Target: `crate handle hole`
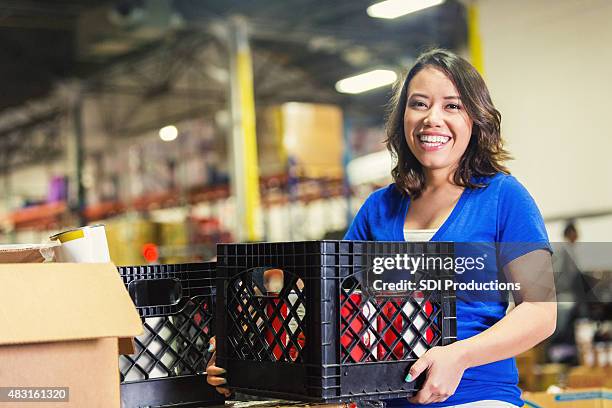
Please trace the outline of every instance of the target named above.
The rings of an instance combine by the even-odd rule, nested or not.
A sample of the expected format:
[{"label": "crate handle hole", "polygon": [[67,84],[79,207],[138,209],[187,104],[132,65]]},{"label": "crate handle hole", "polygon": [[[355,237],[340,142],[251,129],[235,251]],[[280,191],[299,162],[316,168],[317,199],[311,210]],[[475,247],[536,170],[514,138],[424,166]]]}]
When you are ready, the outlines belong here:
[{"label": "crate handle hole", "polygon": [[[253,287],[253,293],[258,297],[276,297],[284,288],[286,281],[285,273],[291,275],[291,272],[286,272],[282,269],[274,267],[260,267],[256,268],[253,268],[247,271],[251,276]],[[301,292],[304,288],[304,283],[301,278],[297,278],[295,282],[296,287]]]},{"label": "crate handle hole", "polygon": [[128,284],[128,291],[132,299],[137,307],[146,307],[173,306],[179,303],[182,297],[182,285],[178,279],[165,278],[161,279],[157,279],[137,280],[133,281]]}]

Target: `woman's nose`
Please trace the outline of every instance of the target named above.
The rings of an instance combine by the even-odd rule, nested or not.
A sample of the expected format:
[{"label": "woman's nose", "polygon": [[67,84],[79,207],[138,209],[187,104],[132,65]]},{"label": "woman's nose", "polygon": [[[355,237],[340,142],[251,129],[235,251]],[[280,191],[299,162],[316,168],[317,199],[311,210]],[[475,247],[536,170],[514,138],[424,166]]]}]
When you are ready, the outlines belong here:
[{"label": "woman's nose", "polygon": [[434,108],[431,108],[428,112],[428,113],[424,120],[424,124],[430,126],[438,126],[441,124],[442,116],[438,109]]}]

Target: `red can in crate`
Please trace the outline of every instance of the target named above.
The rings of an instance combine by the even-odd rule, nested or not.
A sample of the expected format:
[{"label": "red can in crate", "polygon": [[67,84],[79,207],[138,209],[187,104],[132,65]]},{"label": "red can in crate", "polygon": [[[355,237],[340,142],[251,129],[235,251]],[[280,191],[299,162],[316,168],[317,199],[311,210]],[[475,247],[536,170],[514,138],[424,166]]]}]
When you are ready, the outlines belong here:
[{"label": "red can in crate", "polygon": [[[300,304],[295,308],[298,297],[296,292],[292,291],[288,297],[288,303],[279,297],[279,293],[275,292],[268,292],[266,308],[266,315],[271,321],[272,330],[266,328],[265,335],[265,340],[268,345],[273,346],[272,353],[277,361],[283,361],[283,355],[282,349],[289,345],[289,356],[292,361],[298,360],[300,350],[305,346],[305,336],[299,322],[295,318],[293,315],[289,318],[289,307],[291,307],[297,315],[299,319],[303,322],[305,313],[304,305]],[[297,337],[297,342],[299,349],[295,345],[295,343],[290,341],[291,336]],[[286,324],[289,329],[290,333],[288,333],[283,325],[283,321],[287,321]],[[277,335],[276,339],[274,334]]]},{"label": "red can in crate", "polygon": [[[397,336],[396,332],[401,334],[403,341],[399,341],[392,349],[392,354],[398,359],[403,359],[405,351],[404,346],[412,343],[417,336],[412,330],[418,330],[419,332],[427,326],[427,320],[419,313],[416,314],[414,321],[410,322],[406,321],[410,317],[414,311],[414,306],[404,297],[389,298],[382,307],[382,313],[386,318],[378,316],[378,327],[384,344],[379,344],[378,348],[379,356],[385,356],[388,352],[389,348],[396,342]],[[424,300],[423,292],[415,292],[411,295],[423,309],[426,316],[431,317],[433,310],[432,303]],[[425,328],[425,341],[429,347],[433,341],[434,337],[433,330],[429,327]],[[417,356],[421,356],[427,349],[421,341],[417,341],[414,347],[414,351]],[[391,360],[388,354],[384,360]],[[395,330],[388,328],[390,324]],[[397,312],[401,306],[402,312]]]},{"label": "red can in crate", "polygon": [[271,331],[269,328],[265,330],[265,338],[266,342],[269,346],[273,346],[272,353],[277,361],[282,359],[282,350],[281,345],[275,337],[274,334],[276,334],[278,339],[283,340],[286,334],[282,325],[282,321],[287,315],[287,307],[285,303],[281,301],[278,295],[278,292],[268,292],[266,302],[266,315],[268,319],[271,319]]},{"label": "red can in crate", "polygon": [[341,294],[341,316],[344,320],[341,323],[341,329],[342,333],[340,341],[343,347],[347,350],[353,362],[359,362],[377,359],[377,348],[374,346],[376,338],[375,333],[377,324],[377,320],[374,316],[376,311],[374,305],[368,301],[363,302],[363,296],[361,291],[355,290],[347,298],[345,294]]}]

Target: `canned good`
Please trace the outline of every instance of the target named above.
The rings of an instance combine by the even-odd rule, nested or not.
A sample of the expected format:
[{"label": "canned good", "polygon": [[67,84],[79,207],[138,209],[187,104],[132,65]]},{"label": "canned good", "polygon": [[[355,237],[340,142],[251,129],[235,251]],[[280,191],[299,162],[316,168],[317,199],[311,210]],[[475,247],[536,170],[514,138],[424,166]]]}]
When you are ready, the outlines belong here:
[{"label": "canned good", "polygon": [[[305,344],[305,336],[300,324],[292,313],[290,318],[289,308],[291,308],[297,316],[300,321],[304,322],[305,310],[304,304],[300,304],[295,308],[298,298],[297,292],[291,291],[288,296],[288,303],[281,299],[278,292],[268,292],[268,296],[266,306],[266,315],[271,321],[272,330],[266,329],[264,335],[267,344],[272,347],[272,353],[277,362],[284,360],[282,349],[289,347],[288,353],[291,361],[296,361]],[[297,344],[299,348],[291,340],[292,337],[297,339]],[[289,330],[288,332],[283,324],[284,320]]]},{"label": "canned good", "polygon": [[[288,323],[289,330],[290,332],[287,337],[287,343],[291,343],[289,351],[290,356],[293,361],[297,360],[301,351],[305,345],[305,336],[302,325],[304,324],[305,312],[305,308],[304,304],[299,301],[298,295],[296,291],[291,291],[288,298],[289,300],[289,307],[296,313],[298,320],[292,315]],[[299,349],[295,346],[295,344],[288,339],[290,335],[295,338],[297,332],[297,342]],[[296,308],[295,305],[300,302]]]},{"label": "canned good", "polygon": [[264,335],[267,345],[272,347],[272,353],[276,361],[282,361],[282,348],[286,343],[286,334],[283,328],[282,321],[287,317],[287,306],[279,297],[279,292],[268,292],[266,302],[266,316],[271,322],[272,329],[266,328]]},{"label": "canned good", "polygon": [[105,263],[110,262],[110,258],[104,225],[98,225],[88,226],[74,229],[56,234],[49,238],[58,241],[62,244],[55,248],[55,257],[58,262],[93,263]]},{"label": "canned good", "polygon": [[[415,310],[415,306],[406,297],[393,297],[395,298],[385,299],[382,309],[382,314],[386,317],[378,316],[378,326],[379,332],[382,336],[381,344],[378,344],[379,356],[385,356],[388,361],[392,355],[399,360],[410,356],[404,356],[405,352],[405,345],[413,346],[413,352],[418,357],[425,353],[427,349],[426,345],[429,346],[433,343],[434,335],[433,330],[427,326],[427,321],[421,313],[417,313],[412,321],[410,319]],[[419,308],[423,308],[425,314],[428,318],[432,315],[433,309],[431,302],[427,301],[423,305],[424,299],[422,292],[415,292],[412,296],[417,303]],[[417,339],[424,329],[424,335],[425,345],[421,339]],[[401,334],[402,340],[396,343],[397,333]],[[392,354],[386,355],[392,346]],[[401,313],[397,311],[400,307],[402,309]],[[394,329],[386,328],[391,325]]]},{"label": "canned good", "polygon": [[376,346],[376,333],[377,328],[376,309],[373,303],[369,301],[364,301],[361,291],[355,289],[348,297],[349,301],[344,293],[341,296],[341,304],[342,302],[341,315],[342,319],[341,326],[342,335],[340,340],[343,347],[348,351],[349,355],[353,362],[372,361],[377,361],[378,350]]}]

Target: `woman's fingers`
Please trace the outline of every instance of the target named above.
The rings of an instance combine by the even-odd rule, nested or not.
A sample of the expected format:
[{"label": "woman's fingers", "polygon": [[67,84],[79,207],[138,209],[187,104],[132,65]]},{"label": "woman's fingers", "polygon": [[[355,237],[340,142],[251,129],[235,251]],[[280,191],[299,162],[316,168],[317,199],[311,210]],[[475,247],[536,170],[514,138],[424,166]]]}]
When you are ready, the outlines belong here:
[{"label": "woman's fingers", "polygon": [[[428,369],[430,363],[427,357],[427,353],[426,353],[418,359],[411,367],[408,374],[405,379],[406,382],[411,382],[415,380],[419,376]],[[421,403],[421,404],[429,402],[432,398],[432,394],[428,387],[424,386],[418,393],[409,399],[410,402],[415,403]]]},{"label": "woman's fingers", "polygon": [[212,353],[212,355],[209,360],[207,364],[207,373],[209,368],[209,367],[214,366],[216,361],[216,340],[214,336],[210,338],[209,343],[208,351]]},{"label": "woman's fingers", "polygon": [[432,397],[431,392],[430,393],[426,388],[420,390],[417,394],[410,398],[409,399],[410,403],[422,404],[427,403],[431,398]]},{"label": "woman's fingers", "polygon": [[218,367],[214,365],[212,365],[208,367],[206,371],[209,376],[211,375],[214,376],[220,376],[226,373],[226,370],[222,368]]},{"label": "woman's fingers", "polygon": [[208,351],[214,354],[210,357],[206,371],[207,375],[207,383],[215,387],[216,391],[228,398],[231,396],[231,391],[226,387],[220,387],[228,382],[224,377],[221,377],[221,375],[225,374],[226,370],[215,365],[216,359],[216,338],[212,336],[209,342],[209,346]]},{"label": "woman's fingers", "polygon": [[424,388],[420,390],[417,394],[410,398],[409,397],[409,401],[413,403],[423,404],[427,404],[437,402],[442,402],[448,399],[450,395],[442,394],[438,394],[434,392],[428,387],[424,387]]},{"label": "woman's fingers", "polygon": [[[227,380],[220,375],[226,374],[226,370],[222,368],[218,367],[214,365],[212,365],[207,368],[207,380],[208,384],[220,388],[219,386],[226,384]],[[225,391],[218,391],[220,392],[225,394]],[[223,388],[226,390],[228,388]]]},{"label": "woman's fingers", "polygon": [[216,387],[216,391],[223,395],[227,398],[229,398],[231,396],[231,392],[228,388],[222,387]]},{"label": "woman's fingers", "polygon": [[435,396],[437,397],[433,397],[429,403],[439,402],[443,402],[447,400],[450,397],[439,396]]},{"label": "woman's fingers", "polygon": [[406,382],[410,382],[413,381],[420,375],[430,366],[430,362],[427,357],[427,352],[415,362],[411,367],[408,374],[405,379]]},{"label": "woman's fingers", "polygon": [[223,385],[224,385],[227,383],[226,379],[222,377],[212,376],[208,376],[207,379],[208,384],[209,384],[216,387]]}]

